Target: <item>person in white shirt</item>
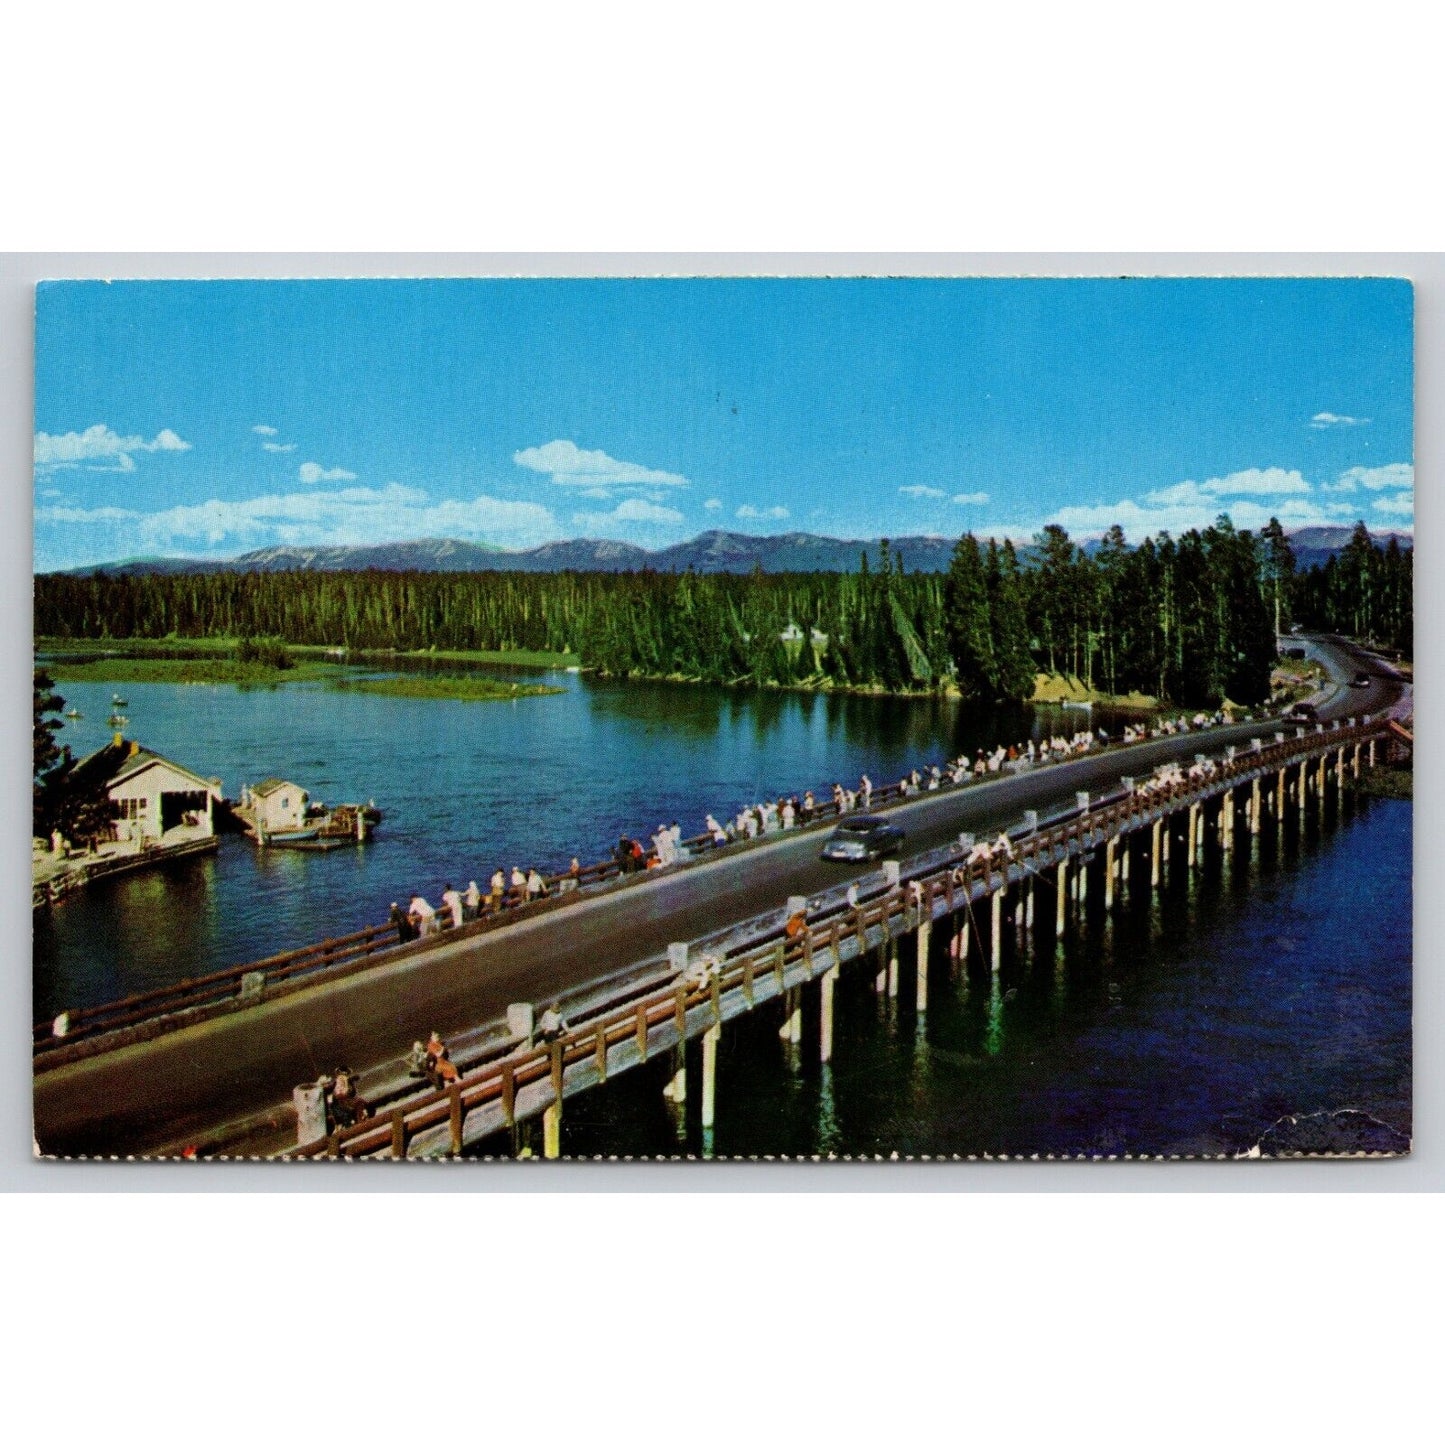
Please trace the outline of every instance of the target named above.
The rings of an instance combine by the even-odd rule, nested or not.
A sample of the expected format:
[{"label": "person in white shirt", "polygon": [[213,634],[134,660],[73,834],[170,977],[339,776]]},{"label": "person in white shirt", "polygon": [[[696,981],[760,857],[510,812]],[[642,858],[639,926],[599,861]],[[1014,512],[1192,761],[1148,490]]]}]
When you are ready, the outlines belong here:
[{"label": "person in white shirt", "polygon": [[450,914],[452,928],[460,928],[463,920],[463,906],[462,895],[449,882],[442,893],[441,900],[443,906]]},{"label": "person in white shirt", "polygon": [[529,901],[535,901],[545,896],[547,891],[543,878],[535,867],[529,871],[527,879],[527,893]]},{"label": "person in white shirt", "polygon": [[412,897],[409,907],[409,914],[418,930],[419,936],[425,936],[435,931],[435,910],[422,895],[418,894]]},{"label": "person in white shirt", "polygon": [[476,880],[471,880],[463,897],[464,912],[463,916],[467,919],[475,919],[479,914],[482,896]]}]

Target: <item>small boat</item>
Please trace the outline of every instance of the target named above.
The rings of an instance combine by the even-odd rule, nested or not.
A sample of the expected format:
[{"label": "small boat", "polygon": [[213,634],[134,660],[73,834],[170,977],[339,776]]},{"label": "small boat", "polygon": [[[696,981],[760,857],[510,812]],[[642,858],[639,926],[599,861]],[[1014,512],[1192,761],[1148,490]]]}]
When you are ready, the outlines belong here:
[{"label": "small boat", "polygon": [[66,711],[65,716],[71,719],[80,719],[83,715],[77,708],[72,708]]},{"label": "small boat", "polygon": [[282,832],[265,834],[265,842],[267,846],[285,847],[290,846],[308,846],[317,840],[318,830],[314,828],[289,830]]},{"label": "small boat", "polygon": [[1092,701],[1064,700],[1060,706],[1066,709],[1091,710],[1093,705]]},{"label": "small boat", "polygon": [[108,719],[108,724],[111,728],[120,729],[128,725],[128,718],[120,714],[112,714]]},{"label": "small boat", "polygon": [[112,699],[112,706],[117,709],[128,705],[128,701],[117,694],[113,694]]}]

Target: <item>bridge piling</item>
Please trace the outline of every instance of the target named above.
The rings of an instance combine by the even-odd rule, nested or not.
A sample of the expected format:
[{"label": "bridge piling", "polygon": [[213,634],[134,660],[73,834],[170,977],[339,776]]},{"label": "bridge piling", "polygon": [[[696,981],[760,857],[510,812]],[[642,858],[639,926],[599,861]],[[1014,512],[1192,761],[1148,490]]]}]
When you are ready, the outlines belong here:
[{"label": "bridge piling", "polygon": [[1197,866],[1196,852],[1197,848],[1199,804],[1191,803],[1188,809],[1188,845],[1187,866],[1191,871]]},{"label": "bridge piling", "polygon": [[544,1144],[544,1158],[554,1160],[560,1158],[562,1101],[559,1096],[554,1102],[546,1107],[543,1114]]},{"label": "bridge piling", "polygon": [[1115,839],[1111,836],[1107,841],[1105,847],[1105,909],[1112,911],[1115,899]]},{"label": "bridge piling", "polygon": [[717,1051],[721,1033],[721,1023],[714,1022],[704,1033],[702,1039],[702,1079],[701,1124],[704,1129],[711,1129],[715,1121],[715,1109],[717,1062]]},{"label": "bridge piling", "polygon": [[887,994],[890,999],[897,999],[899,990],[899,957],[898,944],[895,938],[890,937],[887,946],[888,963],[887,968]]},{"label": "bridge piling", "polygon": [[920,1014],[926,1011],[928,1002],[928,973],[929,963],[928,956],[931,932],[931,921],[926,919],[920,924],[917,933],[916,1009]]},{"label": "bridge piling", "polygon": [[1163,830],[1162,820],[1156,816],[1151,829],[1151,887],[1157,889],[1161,880],[1161,837]]},{"label": "bridge piling", "polygon": [[1066,855],[1059,862],[1057,870],[1056,891],[1056,937],[1062,938],[1066,924],[1066,916],[1069,881],[1068,877],[1069,863]]},{"label": "bridge piling", "polygon": [[1261,797],[1260,780],[1257,775],[1251,782],[1251,793],[1249,817],[1249,830],[1252,835],[1258,835],[1260,831],[1260,811]]},{"label": "bridge piling", "polygon": [[996,972],[1001,968],[1001,935],[1003,888],[999,886],[991,896],[991,969]]},{"label": "bridge piling", "polygon": [[680,1109],[686,1104],[686,1059],[685,1042],[681,1041],[673,1048],[672,1069],[668,1082],[664,1087],[664,1096]]},{"label": "bridge piling", "polygon": [[830,1063],[833,1053],[834,993],[838,972],[838,965],[834,964],[823,973],[820,983],[821,1016],[820,1021],[820,1063]]},{"label": "bridge piling", "polygon": [[1034,927],[1035,885],[1036,880],[1031,877],[1027,884],[1027,897],[1025,913],[1025,927],[1031,933]]}]

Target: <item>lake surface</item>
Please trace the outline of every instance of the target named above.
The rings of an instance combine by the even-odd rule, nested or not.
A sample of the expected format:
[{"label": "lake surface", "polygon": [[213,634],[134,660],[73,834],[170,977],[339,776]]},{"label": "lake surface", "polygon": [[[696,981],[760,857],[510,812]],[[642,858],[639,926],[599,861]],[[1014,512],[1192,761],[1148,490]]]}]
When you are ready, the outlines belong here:
[{"label": "lake surface", "polygon": [[[1038,953],[1008,958],[998,978],[976,965],[952,979],[936,956],[930,1010],[919,1020],[907,963],[900,1001],[879,1003],[862,968],[846,973],[839,989],[834,1065],[816,1063],[816,997],[806,1000],[802,1050],[782,1046],[769,1008],[730,1025],[722,1037],[717,1127],[704,1137],[693,1100],[680,1118],[661,1101],[663,1060],[568,1103],[564,1144],[569,1154],[1220,1153],[1324,1134],[1351,1147],[1399,1148],[1410,1132],[1410,804],[1351,801],[1322,828],[1312,809],[1306,831],[1190,875],[1178,868],[1160,899],[1139,888],[1111,921],[1097,910],[1057,948],[1044,909]],[[206,776],[221,776],[227,796],[270,774],[292,779],[326,802],[376,800],[386,819],[372,844],[325,854],[264,850],[228,835],[218,854],[98,885],[35,917],[36,1018],[380,922],[391,900],[489,876],[494,867],[596,860],[621,832],[642,835],[675,818],[692,834],[710,809],[727,818],[744,805],[786,791],[895,779],[910,767],[1009,740],[1078,728],[1087,714],[1051,708],[968,711],[953,703],[615,682],[556,672],[561,695],[485,704],[376,697],[299,683],[272,689],[127,683],[129,735]],[[61,736],[80,755],[105,742],[112,685],[68,683],[57,690],[86,716]],[[1322,1117],[1267,1134],[1289,1114]],[[1094,726],[1120,722],[1096,709]]]},{"label": "lake surface", "polygon": [[1006,959],[996,976],[976,957],[952,979],[942,947],[932,954],[928,1011],[918,1015],[906,946],[898,1000],[879,998],[867,966],[845,968],[835,998],[835,1057],[829,1066],[817,1062],[817,989],[804,989],[803,1045],[795,1050],[779,1040],[780,1002],[725,1026],[719,1048],[716,1127],[700,1128],[698,1043],[691,1047],[689,1108],[680,1114],[662,1099],[666,1057],[566,1102],[563,1152],[580,1155],[761,1157],[766,1156],[1233,1156],[1244,1152],[1395,1151],[1408,1147],[1411,1125],[1411,803],[1375,800],[1353,805],[1321,831],[1312,817],[1302,843],[1289,832],[1279,853],[1266,831],[1250,858],[1209,858],[1200,874],[1176,868],[1162,894],[1153,896],[1136,864],[1130,902],[1107,921],[1096,896],[1086,922],[1056,946],[1047,892],[1036,947]]}]

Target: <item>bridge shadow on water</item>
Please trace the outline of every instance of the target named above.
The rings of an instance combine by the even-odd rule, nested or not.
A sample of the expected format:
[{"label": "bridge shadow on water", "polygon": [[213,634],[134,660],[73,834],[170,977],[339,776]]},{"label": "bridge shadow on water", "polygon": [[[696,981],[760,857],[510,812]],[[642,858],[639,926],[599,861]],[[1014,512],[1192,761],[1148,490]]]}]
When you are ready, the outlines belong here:
[{"label": "bridge shadow on water", "polygon": [[[998,972],[988,964],[988,908],[975,905],[966,961],[950,959],[948,923],[933,929],[926,1013],[916,1007],[915,935],[900,940],[895,994],[875,955],[845,966],[836,989],[833,1060],[819,1060],[819,989],[803,989],[801,1043],[784,1039],[784,1003],[773,1000],[725,1026],[719,1043],[716,1125],[701,1128],[700,1043],[688,1045],[688,1099],[680,1107],[663,1098],[672,1063],[664,1056],[565,1102],[562,1148],[565,1157],[687,1158],[1232,1155],[1298,1136],[1295,1120],[1310,1118],[1307,1149],[1407,1149],[1411,1125],[1411,804],[1347,794],[1303,815],[1287,807],[1283,830],[1269,818],[1256,838],[1239,826],[1232,854],[1209,842],[1199,868],[1188,869],[1184,836],[1175,830],[1161,888],[1151,889],[1146,835],[1136,843],[1117,907],[1107,913],[1097,858],[1082,909],[1073,910],[1062,941],[1054,940],[1054,875],[1035,879],[1035,927],[1019,938],[1006,923]],[[487,1140],[476,1154],[510,1153],[508,1139]],[[518,1141],[541,1152],[540,1122]]]}]

